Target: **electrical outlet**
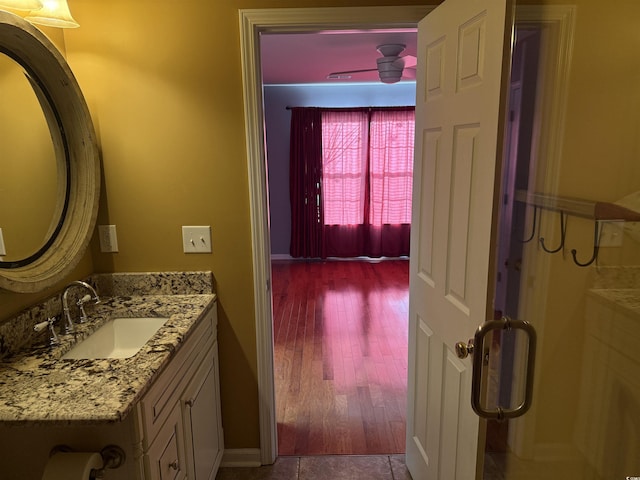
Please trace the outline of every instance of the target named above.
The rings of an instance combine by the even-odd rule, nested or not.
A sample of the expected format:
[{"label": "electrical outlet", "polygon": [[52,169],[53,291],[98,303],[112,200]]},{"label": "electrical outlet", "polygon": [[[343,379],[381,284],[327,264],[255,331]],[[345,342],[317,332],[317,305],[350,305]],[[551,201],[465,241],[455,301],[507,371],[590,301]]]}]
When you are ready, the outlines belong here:
[{"label": "electrical outlet", "polygon": [[210,226],[182,226],[183,246],[184,253],[212,253],[211,234],[211,230]]},{"label": "electrical outlet", "polygon": [[624,221],[602,221],[601,226],[598,243],[599,247],[618,247],[622,246],[624,233]]},{"label": "electrical outlet", "polygon": [[118,245],[116,227],[115,225],[99,225],[98,228],[100,244],[101,252],[106,253],[111,253],[118,252]]}]

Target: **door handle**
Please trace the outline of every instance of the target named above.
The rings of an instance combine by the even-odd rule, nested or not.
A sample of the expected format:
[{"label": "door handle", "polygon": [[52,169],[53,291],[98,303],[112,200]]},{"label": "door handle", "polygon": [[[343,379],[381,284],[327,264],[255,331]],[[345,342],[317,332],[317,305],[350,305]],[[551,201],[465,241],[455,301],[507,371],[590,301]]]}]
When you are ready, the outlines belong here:
[{"label": "door handle", "polygon": [[[521,416],[529,410],[532,402],[536,344],[537,336],[534,328],[529,322],[512,319],[504,315],[500,320],[490,320],[479,326],[475,333],[473,340],[466,344],[459,342],[456,346],[456,350],[460,358],[464,358],[468,355],[473,354],[471,405],[476,414],[482,418],[502,420]],[[483,351],[484,339],[488,333],[494,330],[521,330],[526,333],[528,340],[528,346],[524,396],[522,402],[516,408],[508,409],[499,406],[494,409],[486,409],[481,400],[482,392],[482,374],[485,363]],[[463,345],[471,346],[471,348],[462,348]]]}]

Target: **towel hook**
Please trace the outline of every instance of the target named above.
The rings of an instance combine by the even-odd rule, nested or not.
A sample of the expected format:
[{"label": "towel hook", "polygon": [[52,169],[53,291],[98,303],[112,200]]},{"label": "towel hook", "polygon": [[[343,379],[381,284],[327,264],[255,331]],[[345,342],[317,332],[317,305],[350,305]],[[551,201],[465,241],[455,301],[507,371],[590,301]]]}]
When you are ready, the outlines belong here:
[{"label": "towel hook", "polygon": [[574,261],[578,266],[585,267],[591,265],[597,258],[599,251],[599,244],[600,228],[599,221],[596,220],[594,223],[594,246],[592,256],[590,260],[585,263],[582,263],[577,260],[577,249],[572,249],[571,252]]},{"label": "towel hook", "polygon": [[538,206],[534,205],[533,219],[533,223],[531,235],[525,240],[520,240],[521,243],[527,243],[531,241],[534,237],[535,235],[537,222],[538,214]]},{"label": "towel hook", "polygon": [[561,211],[560,214],[561,239],[560,245],[554,249],[548,249],[545,245],[543,237],[540,237],[539,240],[541,246],[545,252],[550,253],[555,253],[560,251],[564,249],[566,233],[566,220],[565,215],[563,211]]}]

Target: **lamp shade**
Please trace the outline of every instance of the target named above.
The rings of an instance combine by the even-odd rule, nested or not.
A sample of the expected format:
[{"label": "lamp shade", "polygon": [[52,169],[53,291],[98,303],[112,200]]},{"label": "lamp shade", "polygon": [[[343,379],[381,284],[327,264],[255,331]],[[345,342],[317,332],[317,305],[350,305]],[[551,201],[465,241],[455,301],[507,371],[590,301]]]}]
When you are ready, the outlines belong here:
[{"label": "lamp shade", "polygon": [[42,25],[63,28],[75,28],[80,26],[72,17],[66,0],[41,0],[42,4],[41,8],[32,11],[24,17],[28,21]]},{"label": "lamp shade", "polygon": [[38,9],[42,7],[42,2],[39,0],[0,0],[0,9],[7,8],[15,10],[31,10]]}]

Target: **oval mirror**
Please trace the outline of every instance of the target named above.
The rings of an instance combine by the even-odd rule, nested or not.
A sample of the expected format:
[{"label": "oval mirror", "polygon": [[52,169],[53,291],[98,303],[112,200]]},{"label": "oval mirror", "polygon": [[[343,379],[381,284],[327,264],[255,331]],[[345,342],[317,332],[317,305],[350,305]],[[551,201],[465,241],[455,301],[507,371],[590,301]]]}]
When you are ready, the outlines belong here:
[{"label": "oval mirror", "polygon": [[0,188],[0,225],[6,253],[0,257],[0,288],[18,292],[35,292],[53,285],[75,266],[86,249],[95,225],[99,195],[100,170],[97,143],[87,106],[76,80],[64,58],[47,37],[25,20],[10,13],[0,11],[0,164],[4,173]]},{"label": "oval mirror", "polygon": [[42,107],[40,101],[47,102],[46,98],[39,90],[38,84],[31,82],[29,75],[20,64],[7,55],[0,54],[0,154],[4,179],[0,184],[0,221],[6,253],[0,261],[7,269],[25,263],[42,251],[56,231],[67,199],[66,190],[66,177],[68,169],[64,150],[58,156],[54,145],[61,145],[60,131],[53,125],[50,130],[43,108],[50,108],[46,102]]}]

